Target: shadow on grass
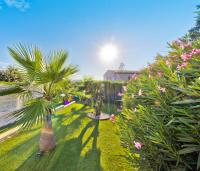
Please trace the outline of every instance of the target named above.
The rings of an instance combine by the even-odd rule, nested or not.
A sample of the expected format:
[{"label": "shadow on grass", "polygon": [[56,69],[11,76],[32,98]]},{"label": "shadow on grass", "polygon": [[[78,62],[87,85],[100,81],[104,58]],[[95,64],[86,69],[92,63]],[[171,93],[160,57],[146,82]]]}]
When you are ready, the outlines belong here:
[{"label": "shadow on grass", "polygon": [[[26,160],[34,153],[35,153],[38,147],[38,144],[35,142],[38,142],[39,136],[39,132],[36,132],[32,134],[34,135],[30,135],[23,137],[23,135],[21,133],[16,136],[13,141],[13,142],[8,140],[2,143],[1,144],[2,149],[6,151],[4,153],[2,150],[0,157],[0,168],[4,170],[14,170],[9,168],[12,168],[14,164],[16,167],[20,162]],[[6,150],[7,146],[8,144],[8,149],[11,145],[11,149],[7,150],[9,151]]]},{"label": "shadow on grass", "polygon": [[[61,170],[74,171],[82,171],[80,170],[89,171],[101,171],[102,169],[100,163],[100,157],[101,153],[97,146],[97,140],[99,133],[98,131],[99,127],[99,122],[94,120],[86,119],[86,124],[78,136],[74,136],[70,139],[66,139],[67,136],[70,135],[80,128],[82,119],[86,117],[88,112],[88,108],[84,107],[80,109],[72,112],[71,116],[80,115],[77,117],[68,124],[66,125],[62,123],[71,117],[61,114],[56,117],[55,133],[56,137],[58,143],[56,149],[52,152],[43,156],[44,157],[36,158],[35,156],[35,152],[20,165],[17,169],[18,171],[25,170],[38,170],[36,171],[52,170],[52,171],[56,170],[63,171]],[[86,145],[92,141],[92,145],[91,145],[89,150],[82,157],[81,153]],[[89,127],[92,131],[83,143],[83,138],[88,132]]]}]

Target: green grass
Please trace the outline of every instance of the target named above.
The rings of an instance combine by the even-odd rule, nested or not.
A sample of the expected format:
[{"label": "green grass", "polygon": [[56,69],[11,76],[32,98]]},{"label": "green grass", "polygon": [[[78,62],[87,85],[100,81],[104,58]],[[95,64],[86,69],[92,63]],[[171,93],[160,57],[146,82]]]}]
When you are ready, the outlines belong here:
[{"label": "green grass", "polygon": [[11,85],[15,83],[16,82],[12,82],[0,81],[0,85],[1,84]]},{"label": "green grass", "polygon": [[[7,140],[0,143],[0,171],[10,171],[14,170],[23,171],[43,171],[47,170],[58,171],[98,171],[102,170],[109,171],[132,171],[137,170],[125,158],[125,154],[124,150],[120,145],[117,125],[108,120],[106,121],[95,121],[87,117],[87,114],[91,109],[84,107],[80,104],[75,104],[59,111],[53,120],[54,124],[53,125],[57,142],[56,150],[41,157],[35,157],[38,150],[38,142],[40,134],[40,128],[35,128],[31,130],[22,132]],[[75,110],[72,114],[71,110],[72,106]]]}]

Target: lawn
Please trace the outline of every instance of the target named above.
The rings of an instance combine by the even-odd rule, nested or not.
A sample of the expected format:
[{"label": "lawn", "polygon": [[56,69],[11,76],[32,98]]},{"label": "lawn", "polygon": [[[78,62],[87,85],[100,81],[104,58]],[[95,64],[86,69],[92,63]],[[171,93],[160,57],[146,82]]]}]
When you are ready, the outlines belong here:
[{"label": "lawn", "polygon": [[12,82],[0,81],[0,84],[9,85],[11,85],[15,82]]},{"label": "lawn", "polygon": [[[117,124],[113,123],[109,120],[105,121],[95,121],[87,117],[87,114],[90,109],[80,104],[74,104],[57,112],[53,120],[53,125],[57,142],[57,146],[54,151],[41,157],[35,157],[38,150],[38,142],[40,134],[40,130],[39,127],[26,131],[24,131],[5,141],[0,143],[0,171],[7,171],[15,170],[24,171],[46,171],[44,170],[60,171],[64,170],[71,171],[98,171],[102,170],[109,171],[132,171],[137,170],[125,158],[125,154],[124,149],[120,146],[120,142]],[[72,108],[74,109],[72,114],[71,109]]]}]

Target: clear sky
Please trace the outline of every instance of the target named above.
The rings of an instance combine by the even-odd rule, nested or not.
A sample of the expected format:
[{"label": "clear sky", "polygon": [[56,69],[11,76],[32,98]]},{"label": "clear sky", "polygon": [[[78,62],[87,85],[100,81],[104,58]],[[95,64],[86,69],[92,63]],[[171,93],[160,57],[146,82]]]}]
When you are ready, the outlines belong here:
[{"label": "clear sky", "polygon": [[[78,65],[80,69],[79,76],[90,75],[96,78],[101,79],[104,72],[108,69],[117,69],[120,62],[125,63],[125,69],[137,70],[145,66],[148,62],[152,62],[157,53],[164,54],[167,50],[167,43],[174,40],[183,35],[194,25],[195,17],[194,11],[199,0],[0,0],[0,66],[2,67],[13,62],[7,51],[7,47],[19,42],[38,45],[45,53],[50,50],[63,49],[67,50],[69,54],[69,62]],[[105,44],[111,42],[117,46],[119,50],[119,54],[120,58],[108,64],[103,63],[99,58],[99,49]]]}]

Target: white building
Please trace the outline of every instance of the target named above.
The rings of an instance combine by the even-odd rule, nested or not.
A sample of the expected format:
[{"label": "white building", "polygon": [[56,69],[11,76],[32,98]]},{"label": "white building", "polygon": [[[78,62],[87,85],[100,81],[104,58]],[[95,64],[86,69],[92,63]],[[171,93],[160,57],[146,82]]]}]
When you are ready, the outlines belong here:
[{"label": "white building", "polygon": [[104,80],[115,80],[124,81],[128,81],[131,77],[133,74],[138,74],[138,73],[137,71],[123,70],[107,70],[104,75]]}]

